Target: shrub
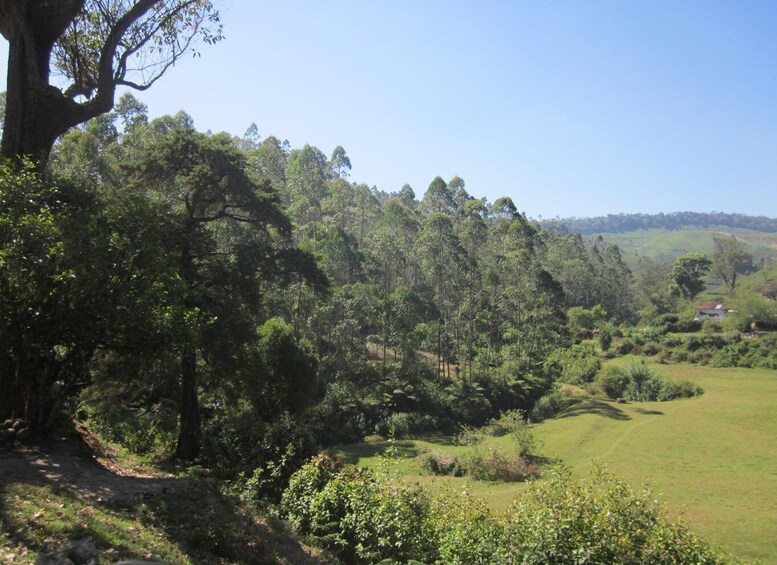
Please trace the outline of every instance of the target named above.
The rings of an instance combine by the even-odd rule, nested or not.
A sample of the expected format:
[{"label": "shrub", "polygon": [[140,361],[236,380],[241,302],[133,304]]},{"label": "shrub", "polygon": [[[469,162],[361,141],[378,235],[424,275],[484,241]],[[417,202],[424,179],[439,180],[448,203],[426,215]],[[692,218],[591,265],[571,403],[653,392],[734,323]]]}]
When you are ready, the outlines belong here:
[{"label": "shrub", "polygon": [[679,398],[689,398],[703,394],[703,389],[698,385],[687,380],[676,382],[665,381],[659,395],[658,401],[667,401]]},{"label": "shrub", "polygon": [[613,336],[611,332],[606,330],[602,330],[599,335],[598,338],[599,345],[603,353],[604,352],[608,351],[611,345],[613,340]]},{"label": "shrub", "polygon": [[611,398],[617,398],[622,397],[625,390],[629,382],[629,378],[621,371],[617,369],[611,368],[597,379],[597,383],[604,394]]},{"label": "shrub", "polygon": [[434,475],[451,476],[463,476],[466,470],[461,467],[457,458],[451,454],[435,451],[425,455],[422,461],[422,468],[427,472]]},{"label": "shrub", "polygon": [[384,437],[405,438],[435,430],[437,427],[435,420],[430,416],[425,414],[398,412],[390,415],[376,424],[375,429],[375,433]]},{"label": "shrub", "polygon": [[529,461],[522,456],[505,454],[495,449],[481,450],[476,448],[465,460],[463,464],[467,475],[478,480],[512,482],[524,481],[531,478],[536,478],[540,475],[538,465]]},{"label": "shrub", "polygon": [[503,522],[493,515],[483,500],[471,497],[468,492],[458,493],[454,495],[444,494],[437,497],[433,505],[433,514],[439,554],[438,563],[457,565],[486,565],[494,562],[494,556],[499,549],[503,536]]},{"label": "shrub", "polygon": [[584,346],[576,345],[568,349],[563,349],[558,351],[552,356],[552,360],[561,367],[561,381],[571,384],[583,384],[592,381],[600,369],[601,365],[598,357],[592,346]]},{"label": "shrub", "polygon": [[596,382],[600,388],[609,398],[616,398],[623,397],[631,401],[639,402],[650,401],[663,401],[700,395],[704,392],[699,386],[687,381],[674,383],[667,380],[642,363],[631,363],[619,369],[611,369]]},{"label": "shrub", "polygon": [[559,413],[568,405],[570,400],[569,395],[559,390],[555,390],[548,393],[537,400],[529,415],[530,422],[539,422],[552,417]]},{"label": "shrub", "polygon": [[716,563],[722,561],[713,550],[680,525],[670,522],[649,492],[634,492],[624,483],[616,480],[600,470],[587,480],[572,482],[568,472],[560,471],[551,480],[533,484],[524,494],[516,499],[507,516],[502,542],[493,558],[494,562],[531,563]]},{"label": "shrub", "polygon": [[648,356],[652,356],[657,354],[661,352],[662,348],[661,348],[660,344],[654,341],[650,341],[645,344],[641,349],[642,355]]},{"label": "shrub", "polygon": [[318,455],[298,470],[290,479],[289,485],[282,495],[280,506],[282,512],[290,523],[295,531],[305,531],[310,528],[312,503],[315,497],[336,475],[343,467],[336,458],[325,455]]},{"label": "shrub", "polygon": [[532,452],[537,445],[530,425],[526,420],[522,411],[518,410],[511,410],[502,413],[499,417],[491,420],[480,429],[467,426],[462,426],[456,439],[459,445],[474,445],[480,442],[484,437],[500,437],[511,434],[516,443],[520,455],[526,455]]},{"label": "shrub", "polygon": [[345,563],[406,562],[415,561],[458,564],[523,563],[687,563],[711,564],[723,561],[712,549],[683,527],[668,520],[664,511],[647,491],[634,492],[625,484],[597,469],[589,479],[573,481],[568,472],[560,470],[548,481],[533,484],[517,499],[504,517],[495,517],[482,500],[472,499],[469,494],[433,494],[419,486],[409,486],[386,475],[349,466],[339,469],[326,459],[316,458],[293,477],[282,501],[282,511],[299,532],[312,535]]},{"label": "shrub", "polygon": [[[386,476],[353,467],[345,467],[338,472],[321,488],[304,489],[304,511],[290,501],[298,489],[284,497],[286,514],[302,533],[309,533],[344,562],[377,562],[382,560],[434,562],[436,555],[432,525],[429,493],[420,487],[392,481]],[[318,470],[308,466],[321,467],[321,463],[313,461],[298,471],[300,479],[293,478],[292,484],[296,485],[303,482],[308,475],[317,476]]]},{"label": "shrub", "polygon": [[246,482],[242,495],[246,500],[261,500],[275,502],[279,501],[293,474],[315,453],[316,447],[312,431],[286,412],[280,419],[263,427],[262,438],[250,453],[251,459],[257,463],[250,477]]}]

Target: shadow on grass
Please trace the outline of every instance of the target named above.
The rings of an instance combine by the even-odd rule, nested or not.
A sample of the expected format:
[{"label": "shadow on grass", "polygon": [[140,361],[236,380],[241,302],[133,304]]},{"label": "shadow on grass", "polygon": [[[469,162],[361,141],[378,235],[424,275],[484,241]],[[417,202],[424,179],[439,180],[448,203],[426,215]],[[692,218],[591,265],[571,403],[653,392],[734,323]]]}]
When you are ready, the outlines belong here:
[{"label": "shadow on grass", "polygon": [[193,482],[188,489],[181,489],[147,499],[144,506],[150,510],[143,513],[143,522],[148,526],[157,530],[161,529],[196,563],[216,563],[221,562],[244,563],[292,563],[309,564],[322,563],[322,559],[308,553],[295,537],[287,532],[282,524],[275,520],[254,516],[247,510],[238,506],[233,498],[222,494],[203,483]]},{"label": "shadow on grass", "polygon": [[611,403],[603,400],[587,397],[580,399],[557,415],[556,418],[563,418],[579,416],[587,414],[592,414],[617,420],[629,420],[632,418]]},{"label": "shadow on grass", "polygon": [[418,438],[419,440],[436,445],[451,446],[459,445],[455,440],[455,436],[423,436]]},{"label": "shadow on grass", "polygon": [[640,414],[649,415],[664,415],[664,413],[658,410],[649,410],[637,407],[633,409]]},{"label": "shadow on grass", "polygon": [[389,448],[393,448],[395,456],[402,458],[411,458],[417,456],[419,451],[411,441],[403,440],[399,440],[392,442],[385,440],[383,441],[376,441],[364,442],[335,447],[328,450],[330,454],[336,455],[343,463],[350,464],[354,464],[358,463],[359,459],[373,457],[386,453]]}]

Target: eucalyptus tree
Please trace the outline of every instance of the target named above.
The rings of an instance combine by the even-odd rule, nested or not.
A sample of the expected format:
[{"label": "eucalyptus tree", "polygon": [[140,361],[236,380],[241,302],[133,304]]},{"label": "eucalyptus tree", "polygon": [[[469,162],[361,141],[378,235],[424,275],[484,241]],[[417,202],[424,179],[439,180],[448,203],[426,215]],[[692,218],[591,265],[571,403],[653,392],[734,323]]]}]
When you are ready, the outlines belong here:
[{"label": "eucalyptus tree", "polygon": [[459,210],[460,217],[460,239],[469,264],[465,272],[467,289],[466,293],[465,308],[466,312],[465,341],[468,377],[471,381],[473,374],[473,365],[477,332],[478,309],[481,301],[483,266],[485,263],[481,257],[487,243],[488,235],[488,228],[485,218],[488,210],[483,203],[473,198],[465,201]]},{"label": "eucalyptus tree", "polygon": [[347,178],[352,167],[350,159],[347,155],[346,152],[342,146],[338,145],[333,152],[329,163],[329,167],[333,174],[338,178]]},{"label": "eucalyptus tree", "polygon": [[322,201],[327,193],[327,175],[328,163],[325,155],[317,148],[306,144],[302,149],[292,151],[289,157],[286,172],[287,184],[291,198],[291,203],[289,209],[291,216],[298,228],[304,232],[310,230],[313,235],[322,220]]},{"label": "eucalyptus tree", "polygon": [[288,154],[285,150],[280,140],[274,136],[269,136],[262,141],[258,147],[248,153],[248,162],[250,170],[257,176],[269,179],[282,198],[284,205],[288,207],[290,203],[290,196],[286,184],[286,168],[288,160]]},{"label": "eucalyptus tree", "polygon": [[439,311],[437,323],[437,370],[439,376],[450,375],[450,363],[453,353],[451,339],[451,332],[454,321],[453,315],[457,310],[464,290],[462,272],[466,267],[465,254],[455,233],[450,217],[442,213],[437,212],[431,214],[424,219],[417,243],[417,250],[432,292],[433,299]]},{"label": "eucalyptus tree", "polygon": [[453,193],[445,182],[441,177],[438,176],[433,179],[424,195],[422,202],[422,208],[428,214],[432,214],[436,213],[450,216],[454,213],[456,206]]},{"label": "eucalyptus tree", "polygon": [[399,285],[413,286],[416,272],[413,268],[414,260],[412,251],[419,229],[419,223],[414,213],[403,205],[394,197],[388,200],[383,207],[381,218],[374,236],[374,252],[379,261],[379,283],[383,305],[382,317],[382,348],[383,366],[385,371],[386,352],[392,327],[396,327],[395,317],[401,315],[395,307],[399,303],[390,299]]}]

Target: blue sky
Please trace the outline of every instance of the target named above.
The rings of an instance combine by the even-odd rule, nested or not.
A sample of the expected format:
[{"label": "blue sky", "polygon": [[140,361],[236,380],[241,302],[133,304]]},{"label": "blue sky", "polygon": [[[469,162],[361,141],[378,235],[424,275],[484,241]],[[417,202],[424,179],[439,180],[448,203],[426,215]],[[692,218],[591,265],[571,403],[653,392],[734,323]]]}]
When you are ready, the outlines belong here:
[{"label": "blue sky", "polygon": [[[184,60],[148,92],[138,94],[154,116],[186,109],[199,129],[241,134],[255,121],[262,136],[275,135],[298,147],[310,142],[329,155],[337,144],[344,146],[353,164],[351,179],[392,192],[409,182],[420,199],[434,176],[465,178],[470,194],[491,200],[507,194],[531,217],[588,216],[625,212],[725,211],[777,217],[777,2],[671,2],[653,1],[603,2],[433,1],[245,2],[229,0],[220,3],[226,40],[215,46],[202,46],[201,58]],[[8,47],[1,41],[2,77]]]}]

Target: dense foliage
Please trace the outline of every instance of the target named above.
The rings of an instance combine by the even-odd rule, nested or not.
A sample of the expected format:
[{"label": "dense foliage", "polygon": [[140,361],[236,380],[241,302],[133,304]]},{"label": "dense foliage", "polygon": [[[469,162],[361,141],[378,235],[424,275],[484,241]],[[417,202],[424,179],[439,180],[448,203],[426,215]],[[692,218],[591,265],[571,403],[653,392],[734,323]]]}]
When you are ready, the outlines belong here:
[{"label": "dense foliage", "polygon": [[[571,306],[593,308],[614,322],[634,316],[629,292],[631,275],[614,246],[553,236],[537,228],[505,197],[492,204],[470,197],[461,178],[433,180],[420,203],[409,186],[392,195],[346,180],[351,161],[341,146],[328,158],[313,145],[294,150],[274,136],[261,140],[254,126],[241,138],[197,133],[185,113],[149,121],[143,104],[126,94],[112,111],[65,135],[52,151],[48,176],[55,185],[79,187],[78,213],[95,229],[87,236],[64,232],[61,247],[77,252],[61,273],[73,272],[82,256],[106,258],[92,267],[101,287],[77,325],[89,333],[75,390],[85,387],[81,412],[109,435],[132,437],[136,449],[167,457],[174,442],[177,455],[192,460],[201,452],[223,475],[249,474],[280,459],[257,448],[266,432],[251,422],[269,425],[285,414],[320,444],[357,440],[370,433],[414,434],[435,430],[453,433],[461,424],[480,425],[507,409],[528,409],[551,388],[561,368],[549,360],[554,351],[569,344],[565,310]],[[54,342],[42,358],[71,352]],[[32,308],[37,298],[29,296],[26,308]]]},{"label": "dense foliage", "polygon": [[586,480],[574,481],[563,469],[550,479],[531,486],[503,516],[495,515],[481,502],[465,493],[432,494],[421,486],[402,483],[387,470],[376,473],[340,465],[329,457],[319,455],[293,476],[281,504],[283,513],[298,531],[313,536],[346,563],[372,563],[384,560],[431,563],[717,563],[723,561],[716,553],[681,526],[668,520],[649,492],[636,492],[599,470]]}]

